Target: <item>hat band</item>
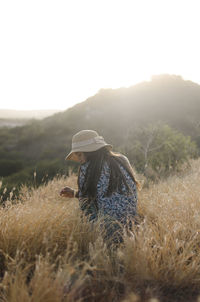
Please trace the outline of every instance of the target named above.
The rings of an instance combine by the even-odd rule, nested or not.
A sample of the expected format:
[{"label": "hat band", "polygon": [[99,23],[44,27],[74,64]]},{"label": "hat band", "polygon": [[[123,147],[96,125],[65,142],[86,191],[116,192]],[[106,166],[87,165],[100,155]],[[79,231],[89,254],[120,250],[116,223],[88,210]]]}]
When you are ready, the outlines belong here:
[{"label": "hat band", "polygon": [[95,137],[89,140],[79,141],[81,142],[76,142],[72,143],[72,149],[88,145],[95,143],[103,143],[105,144],[104,138],[102,136],[99,136]]}]

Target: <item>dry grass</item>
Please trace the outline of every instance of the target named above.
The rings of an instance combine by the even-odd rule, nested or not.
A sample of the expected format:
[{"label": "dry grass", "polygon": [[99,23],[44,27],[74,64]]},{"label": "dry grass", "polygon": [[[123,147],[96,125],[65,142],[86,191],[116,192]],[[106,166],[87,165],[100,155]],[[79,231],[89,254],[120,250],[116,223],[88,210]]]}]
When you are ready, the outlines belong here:
[{"label": "dry grass", "polygon": [[50,182],[45,186],[29,191],[24,187],[20,197],[14,204],[7,203],[6,207],[0,209],[0,272],[1,276],[0,289],[0,301],[18,302],[97,301],[116,301],[126,302],[147,301],[151,302],[164,301],[197,301],[200,285],[200,191],[199,187],[200,171],[200,161],[193,161],[190,171],[181,176],[174,176],[165,181],[142,190],[139,194],[139,205],[140,223],[129,236],[124,235],[124,244],[117,251],[108,249],[102,238],[102,232],[99,222],[92,226],[81,214],[76,199],[67,199],[59,197],[59,192],[65,185],[76,186],[76,177],[56,179]]}]

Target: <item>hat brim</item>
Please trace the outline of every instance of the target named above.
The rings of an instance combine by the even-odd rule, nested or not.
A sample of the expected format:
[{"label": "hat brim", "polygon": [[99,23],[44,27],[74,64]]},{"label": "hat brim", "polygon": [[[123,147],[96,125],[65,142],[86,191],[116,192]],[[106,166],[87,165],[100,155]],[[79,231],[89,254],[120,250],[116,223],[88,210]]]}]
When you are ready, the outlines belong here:
[{"label": "hat brim", "polygon": [[81,148],[75,149],[70,152],[65,158],[65,160],[67,160],[78,161],[77,156],[76,158],[75,152],[93,152],[98,150],[104,147],[105,147],[109,150],[111,150],[113,146],[109,144],[105,144],[99,145],[101,144],[96,144],[96,146],[94,146],[94,143],[92,146],[88,145]]}]

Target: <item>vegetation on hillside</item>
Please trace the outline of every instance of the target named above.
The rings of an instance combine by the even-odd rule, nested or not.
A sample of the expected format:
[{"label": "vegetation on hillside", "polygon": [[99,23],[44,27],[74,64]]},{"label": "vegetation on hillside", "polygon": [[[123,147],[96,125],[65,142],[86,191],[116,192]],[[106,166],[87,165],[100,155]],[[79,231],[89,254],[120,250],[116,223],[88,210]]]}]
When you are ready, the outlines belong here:
[{"label": "vegetation on hillside", "polygon": [[197,148],[195,142],[192,142],[190,136],[185,136],[181,133],[172,129],[168,125],[164,125],[160,123],[158,124],[150,125],[146,127],[140,128],[135,129],[130,132],[127,137],[127,143],[121,147],[121,151],[126,154],[127,154],[131,162],[133,162],[135,167],[138,172],[144,174],[148,179],[155,180],[159,180],[160,178],[168,176],[173,173],[179,171],[184,163],[188,163],[189,158],[197,157],[198,153]]},{"label": "vegetation on hillside", "polygon": [[111,89],[102,89],[94,96],[64,112],[58,113],[41,121],[35,121],[23,127],[17,127],[10,129],[0,129],[0,178],[3,183],[1,194],[6,186],[8,195],[12,187],[19,188],[19,184],[35,185],[34,173],[38,173],[37,185],[53,178],[56,174],[68,175],[70,169],[76,170],[77,166],[71,162],[67,163],[63,160],[71,147],[71,139],[73,134],[82,129],[93,129],[103,135],[107,141],[114,145],[114,150],[124,152],[138,171],[145,174],[149,179],[156,180],[173,172],[180,168],[181,164],[188,161],[188,158],[199,156],[200,148],[200,126],[199,122],[200,110],[200,86],[189,81],[185,81],[178,76],[162,75],[164,76],[153,77],[152,81],[139,84],[129,88]]},{"label": "vegetation on hillside", "polygon": [[92,225],[81,215],[77,200],[61,198],[58,193],[63,186],[68,185],[72,187],[76,187],[76,177],[73,175],[68,178],[61,178],[55,179],[44,185],[31,190],[23,186],[19,199],[13,203],[8,201],[5,207],[0,208],[0,256],[1,260],[0,271],[1,276],[0,287],[0,300],[6,302],[44,302],[107,301],[131,302],[174,301],[196,301],[200,291],[200,255],[199,251],[200,239],[200,196],[199,191],[200,161],[196,160],[191,163],[191,169],[183,171],[179,177],[174,175],[166,180],[143,189],[139,193],[138,207],[140,218],[139,225],[133,229],[132,233],[124,234],[124,243],[116,250],[108,250],[102,236],[102,229],[100,221]]}]

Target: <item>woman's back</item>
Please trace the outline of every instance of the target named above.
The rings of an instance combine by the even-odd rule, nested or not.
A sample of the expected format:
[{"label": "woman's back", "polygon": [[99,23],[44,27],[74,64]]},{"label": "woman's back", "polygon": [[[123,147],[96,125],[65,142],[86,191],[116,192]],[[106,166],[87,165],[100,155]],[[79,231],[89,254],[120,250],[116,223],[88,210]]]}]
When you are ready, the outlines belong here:
[{"label": "woman's back", "polygon": [[97,183],[97,190],[95,198],[88,198],[87,193],[83,194],[84,183],[86,180],[87,169],[89,168],[89,161],[81,165],[80,169],[79,180],[79,194],[80,208],[84,211],[86,215],[90,215],[91,220],[95,219],[99,216],[105,215],[113,218],[124,224],[129,220],[133,219],[136,214],[137,208],[137,195],[136,184],[130,174],[125,167],[128,162],[129,164],[127,157],[121,155],[119,164],[118,162],[119,169],[119,173],[121,173],[126,183],[122,183],[120,188],[118,188],[110,194],[107,194],[109,186],[110,181],[111,171],[110,165],[108,161],[104,160],[101,171],[100,176]]}]

